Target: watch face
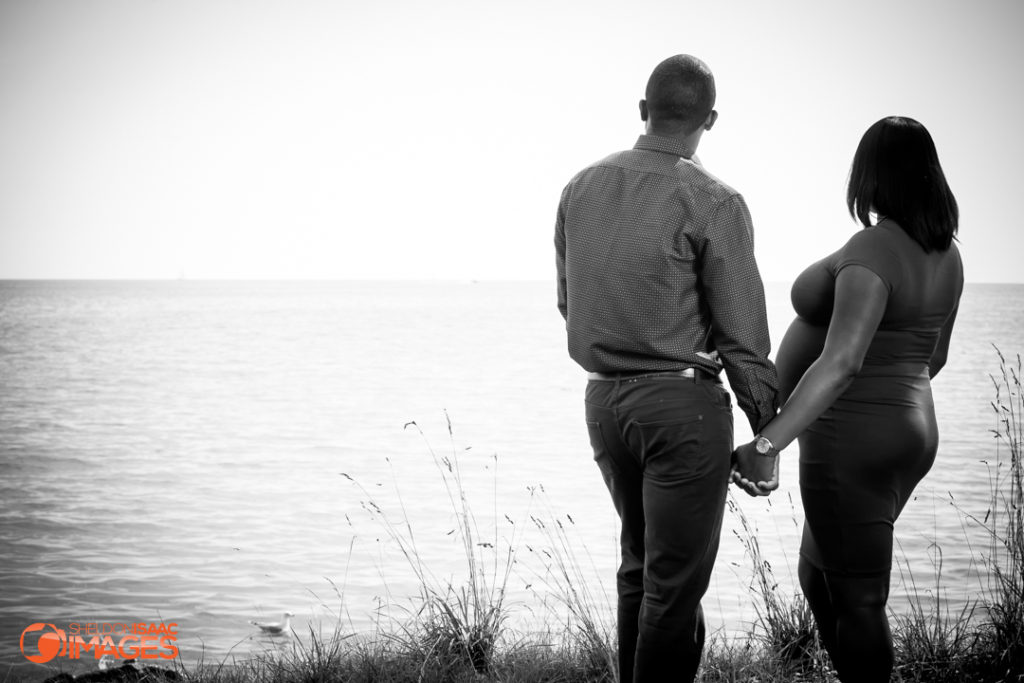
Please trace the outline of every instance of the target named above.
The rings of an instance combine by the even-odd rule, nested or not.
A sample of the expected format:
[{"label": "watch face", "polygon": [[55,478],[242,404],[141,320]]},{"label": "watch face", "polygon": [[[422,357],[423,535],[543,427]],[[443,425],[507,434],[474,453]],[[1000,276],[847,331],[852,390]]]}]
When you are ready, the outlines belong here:
[{"label": "watch face", "polygon": [[755,447],[758,452],[762,454],[767,454],[771,450],[771,446],[769,441],[762,437],[757,439],[755,443]]}]

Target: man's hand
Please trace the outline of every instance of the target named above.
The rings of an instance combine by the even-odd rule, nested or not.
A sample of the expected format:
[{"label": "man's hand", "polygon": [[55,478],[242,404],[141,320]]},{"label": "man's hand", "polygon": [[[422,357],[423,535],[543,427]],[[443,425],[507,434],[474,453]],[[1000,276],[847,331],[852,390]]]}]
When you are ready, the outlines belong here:
[{"label": "man's hand", "polygon": [[753,442],[739,446],[733,453],[732,481],[752,496],[766,496],[779,487],[779,458],[777,453],[769,456],[758,453]]}]

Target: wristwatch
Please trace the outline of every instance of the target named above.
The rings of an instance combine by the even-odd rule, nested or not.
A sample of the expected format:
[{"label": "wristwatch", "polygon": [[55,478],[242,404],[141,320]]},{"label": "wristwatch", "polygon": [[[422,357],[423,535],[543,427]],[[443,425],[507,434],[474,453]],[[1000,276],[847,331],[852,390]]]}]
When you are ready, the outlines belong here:
[{"label": "wristwatch", "polygon": [[759,434],[755,436],[754,443],[755,448],[758,454],[766,456],[777,456],[779,452],[768,438]]}]

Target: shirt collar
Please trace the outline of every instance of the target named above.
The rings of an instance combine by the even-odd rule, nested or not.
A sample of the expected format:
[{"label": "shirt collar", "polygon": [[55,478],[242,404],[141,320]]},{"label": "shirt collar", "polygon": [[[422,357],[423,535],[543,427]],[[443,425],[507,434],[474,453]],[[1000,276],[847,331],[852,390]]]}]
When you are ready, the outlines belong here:
[{"label": "shirt collar", "polygon": [[693,156],[694,151],[680,141],[673,138],[649,134],[644,134],[639,137],[633,149],[640,149],[665,153],[689,159]]}]

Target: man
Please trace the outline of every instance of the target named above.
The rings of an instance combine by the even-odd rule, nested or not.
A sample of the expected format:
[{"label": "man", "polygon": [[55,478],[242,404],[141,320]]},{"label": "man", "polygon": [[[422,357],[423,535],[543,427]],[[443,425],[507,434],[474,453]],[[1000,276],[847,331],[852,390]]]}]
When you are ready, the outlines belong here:
[{"label": "man", "polygon": [[754,257],[751,219],[742,196],[703,169],[694,154],[702,137],[716,122],[714,78],[706,65],[694,56],[676,55],[656,66],[639,109],[646,129],[632,150],[616,153],[578,173],[562,191],[555,232],[559,309],[566,320],[569,355],[589,373],[585,402],[586,421],[595,458],[621,520],[621,564],[617,574],[619,671],[621,681],[691,681],[696,676],[703,646],[704,627],[700,601],[706,591],[717,552],[730,470],[733,433],[731,401],[718,376],[723,367],[755,434],[777,411],[777,376],[771,361],[763,287]]}]

